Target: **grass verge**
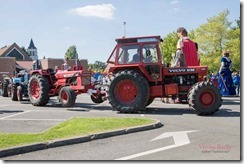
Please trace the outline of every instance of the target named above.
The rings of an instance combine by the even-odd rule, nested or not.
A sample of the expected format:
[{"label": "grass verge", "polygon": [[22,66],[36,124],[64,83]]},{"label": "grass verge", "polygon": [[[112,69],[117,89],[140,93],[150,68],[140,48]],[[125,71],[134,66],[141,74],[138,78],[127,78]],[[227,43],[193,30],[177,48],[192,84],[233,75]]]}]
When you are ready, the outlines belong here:
[{"label": "grass verge", "polygon": [[105,132],[126,128],[138,126],[151,124],[155,122],[154,120],[143,118],[74,118],[72,119],[64,122],[57,125],[46,131],[40,133],[30,134],[25,134],[19,133],[21,134],[7,133],[0,133],[0,149],[3,149],[11,147],[25,145],[39,142],[52,141],[50,140],[62,139],[81,136],[89,135],[97,133]]}]

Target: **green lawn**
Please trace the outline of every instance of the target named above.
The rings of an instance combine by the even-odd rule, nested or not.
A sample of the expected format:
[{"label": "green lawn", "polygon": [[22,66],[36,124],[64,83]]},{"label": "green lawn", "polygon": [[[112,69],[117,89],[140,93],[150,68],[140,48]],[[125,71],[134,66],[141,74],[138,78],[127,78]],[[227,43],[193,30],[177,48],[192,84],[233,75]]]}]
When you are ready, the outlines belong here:
[{"label": "green lawn", "polygon": [[111,130],[120,129],[137,126],[142,125],[146,125],[154,123],[155,121],[150,119],[140,118],[74,118],[72,119],[64,122],[57,125],[46,131],[39,133],[32,134],[28,133],[26,134],[0,133],[0,149],[29,144],[39,142],[51,141],[51,140],[68,138],[73,137],[83,136],[97,133],[111,131]]}]

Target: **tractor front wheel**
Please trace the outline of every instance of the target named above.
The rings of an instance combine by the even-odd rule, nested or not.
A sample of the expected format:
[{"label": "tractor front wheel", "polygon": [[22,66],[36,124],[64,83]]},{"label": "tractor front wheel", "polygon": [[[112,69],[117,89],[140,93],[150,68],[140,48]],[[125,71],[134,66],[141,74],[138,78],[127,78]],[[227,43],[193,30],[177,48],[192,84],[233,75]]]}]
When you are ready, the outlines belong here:
[{"label": "tractor front wheel", "polygon": [[104,102],[103,97],[104,96],[106,95],[104,94],[93,94],[92,96],[91,94],[91,99],[94,103],[99,104],[103,102]]},{"label": "tractor front wheel", "polygon": [[59,95],[59,99],[63,107],[72,107],[75,103],[76,99],[76,95],[74,91],[71,87],[63,87],[60,91]]},{"label": "tractor front wheel", "polygon": [[206,81],[201,81],[203,82],[199,82],[191,89],[189,94],[188,97],[189,106],[194,110],[197,115],[211,115],[218,111],[220,107],[222,104],[222,97],[217,88],[211,83]]}]

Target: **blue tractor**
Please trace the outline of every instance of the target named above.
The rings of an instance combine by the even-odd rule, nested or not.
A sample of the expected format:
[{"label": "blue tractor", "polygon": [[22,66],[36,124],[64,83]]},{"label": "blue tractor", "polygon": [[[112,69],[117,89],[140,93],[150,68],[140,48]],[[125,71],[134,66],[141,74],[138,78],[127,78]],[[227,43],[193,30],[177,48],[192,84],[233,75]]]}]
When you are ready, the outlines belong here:
[{"label": "blue tractor", "polygon": [[28,83],[30,78],[30,74],[28,73],[24,70],[22,71],[20,71],[15,78],[12,78],[11,97],[13,101],[22,101],[23,99],[23,97],[28,97]]}]

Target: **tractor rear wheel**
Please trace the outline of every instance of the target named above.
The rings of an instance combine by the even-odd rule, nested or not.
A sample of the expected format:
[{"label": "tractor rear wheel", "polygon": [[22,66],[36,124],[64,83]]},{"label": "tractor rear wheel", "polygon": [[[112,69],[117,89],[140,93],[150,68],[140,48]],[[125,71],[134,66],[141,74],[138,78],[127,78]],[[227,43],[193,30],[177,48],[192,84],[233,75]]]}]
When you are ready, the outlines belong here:
[{"label": "tractor rear wheel", "polygon": [[11,97],[12,101],[18,101],[17,94],[17,85],[16,84],[12,84],[11,91]]},{"label": "tractor rear wheel", "polygon": [[19,86],[17,88],[17,97],[18,101],[22,101],[23,99],[23,95],[22,88],[23,87]]},{"label": "tractor rear wheel", "polygon": [[44,106],[48,103],[49,99],[49,90],[50,86],[48,81],[44,76],[38,75],[34,75],[30,78],[28,86],[28,93],[30,101],[34,106]]},{"label": "tractor rear wheel", "polygon": [[2,96],[4,97],[8,97],[8,88],[9,82],[6,80],[4,80],[2,84]]},{"label": "tractor rear wheel", "polygon": [[154,100],[154,98],[149,98],[149,99],[145,107],[149,106]]},{"label": "tractor rear wheel", "polygon": [[218,89],[211,83],[206,81],[201,81],[203,82],[199,82],[191,89],[189,94],[188,97],[189,106],[194,110],[197,115],[211,115],[218,111],[220,107],[222,104],[222,99],[221,94],[220,94]]},{"label": "tractor rear wheel", "polygon": [[117,73],[111,82],[111,83],[108,90],[108,98],[109,102],[114,109],[119,111],[122,113],[131,113],[136,112],[143,109],[147,104],[149,100],[150,94],[150,89],[147,80],[140,74],[139,73],[132,70],[126,70]]},{"label": "tractor rear wheel", "polygon": [[71,87],[63,87],[60,91],[59,95],[59,99],[63,107],[72,107],[75,103],[76,99],[76,95],[74,91]]}]

